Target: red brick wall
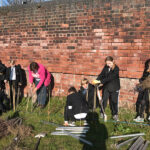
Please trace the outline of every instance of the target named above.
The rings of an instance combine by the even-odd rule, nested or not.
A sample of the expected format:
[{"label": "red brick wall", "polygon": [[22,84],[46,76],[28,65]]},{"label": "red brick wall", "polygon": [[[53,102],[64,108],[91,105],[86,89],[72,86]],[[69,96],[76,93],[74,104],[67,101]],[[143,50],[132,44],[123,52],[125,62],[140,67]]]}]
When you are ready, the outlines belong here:
[{"label": "red brick wall", "polygon": [[0,58],[5,64],[10,59],[15,59],[22,65],[25,70],[31,61],[36,61],[43,64],[54,74],[55,80],[55,87],[53,91],[55,95],[65,95],[67,90],[70,85],[74,85],[79,88],[80,80],[85,76],[92,80],[99,74],[104,64],[104,60],[106,56],[110,55],[114,57],[117,64],[120,68],[121,86],[120,99],[126,101],[135,101],[137,96],[132,90],[142,73],[145,60],[150,58],[150,5],[148,0],[113,0],[109,1],[99,0],[83,0],[75,1],[77,0],[67,1],[58,0],[55,2],[48,2],[40,4],[30,5],[25,5],[14,7],[0,8]]}]

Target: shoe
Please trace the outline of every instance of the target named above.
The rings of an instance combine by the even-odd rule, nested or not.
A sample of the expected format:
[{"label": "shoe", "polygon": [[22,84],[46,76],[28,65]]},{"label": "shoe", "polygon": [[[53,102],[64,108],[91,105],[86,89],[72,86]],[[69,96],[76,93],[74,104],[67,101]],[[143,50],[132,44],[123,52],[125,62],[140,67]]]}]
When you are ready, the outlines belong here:
[{"label": "shoe", "polygon": [[103,119],[104,117],[103,113],[100,113],[100,118]]},{"label": "shoe", "polygon": [[106,121],[107,123],[107,115],[105,113],[103,117],[105,123]]},{"label": "shoe", "polygon": [[119,121],[118,116],[119,115],[114,115],[113,118],[115,121]]},{"label": "shoe", "polygon": [[133,119],[135,122],[144,122],[144,118],[141,118],[139,115],[137,118]]},{"label": "shoe", "polygon": [[75,122],[71,122],[70,124],[69,122],[69,126],[74,127],[75,126]]},{"label": "shoe", "polygon": [[38,107],[39,107],[42,105],[40,104],[35,105]]},{"label": "shoe", "polygon": [[45,106],[44,105],[40,105],[40,108],[43,109],[44,109]]},{"label": "shoe", "polygon": [[84,126],[88,126],[88,124],[86,120],[85,120],[83,124]]}]

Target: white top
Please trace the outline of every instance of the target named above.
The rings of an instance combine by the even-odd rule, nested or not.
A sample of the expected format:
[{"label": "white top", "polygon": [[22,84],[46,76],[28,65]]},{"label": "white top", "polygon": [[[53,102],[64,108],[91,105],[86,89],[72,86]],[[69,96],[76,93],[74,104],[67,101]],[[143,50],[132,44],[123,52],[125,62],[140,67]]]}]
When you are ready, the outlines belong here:
[{"label": "white top", "polygon": [[36,79],[34,80],[40,81],[40,75],[37,73],[33,73],[32,71],[32,76]]},{"label": "white top", "polygon": [[10,79],[11,80],[16,80],[16,70],[14,65],[12,68],[11,66]]},{"label": "white top", "polygon": [[88,113],[80,113],[75,115],[74,114],[75,119],[82,119],[86,118],[87,114]]}]

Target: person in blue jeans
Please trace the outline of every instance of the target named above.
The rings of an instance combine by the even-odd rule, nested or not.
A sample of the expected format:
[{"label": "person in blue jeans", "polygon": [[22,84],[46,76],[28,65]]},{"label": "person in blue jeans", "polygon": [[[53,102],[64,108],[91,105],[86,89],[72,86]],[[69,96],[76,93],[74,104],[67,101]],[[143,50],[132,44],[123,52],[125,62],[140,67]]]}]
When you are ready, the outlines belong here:
[{"label": "person in blue jeans", "polygon": [[37,62],[32,62],[28,68],[29,73],[29,77],[30,87],[32,87],[32,84],[35,83],[35,88],[33,90],[33,94],[37,93],[37,98],[38,106],[41,106],[39,107],[44,108],[46,100],[46,94],[47,92],[46,87],[50,84],[51,80],[51,75],[45,67],[41,64],[35,63]]}]

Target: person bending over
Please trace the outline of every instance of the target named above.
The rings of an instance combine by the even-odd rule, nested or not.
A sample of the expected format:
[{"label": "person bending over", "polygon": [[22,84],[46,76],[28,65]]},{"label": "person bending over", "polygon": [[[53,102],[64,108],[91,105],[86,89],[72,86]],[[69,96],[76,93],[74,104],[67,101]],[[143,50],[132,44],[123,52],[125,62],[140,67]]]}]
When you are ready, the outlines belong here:
[{"label": "person bending over", "polygon": [[44,108],[45,106],[47,91],[46,88],[50,83],[51,79],[51,76],[47,69],[41,64],[34,62],[32,62],[28,68],[29,74],[29,78],[30,86],[32,89],[33,83],[35,83],[35,87],[33,91],[33,94],[37,93],[37,98],[38,106],[41,106],[39,107]]},{"label": "person bending over", "polygon": [[78,120],[84,120],[84,125],[87,125],[86,118],[88,112],[88,108],[87,103],[83,100],[81,95],[80,93],[76,91],[75,87],[70,87],[68,90],[68,94],[65,108],[64,115],[64,125],[66,126],[70,125],[68,126],[75,126],[75,121]]}]

